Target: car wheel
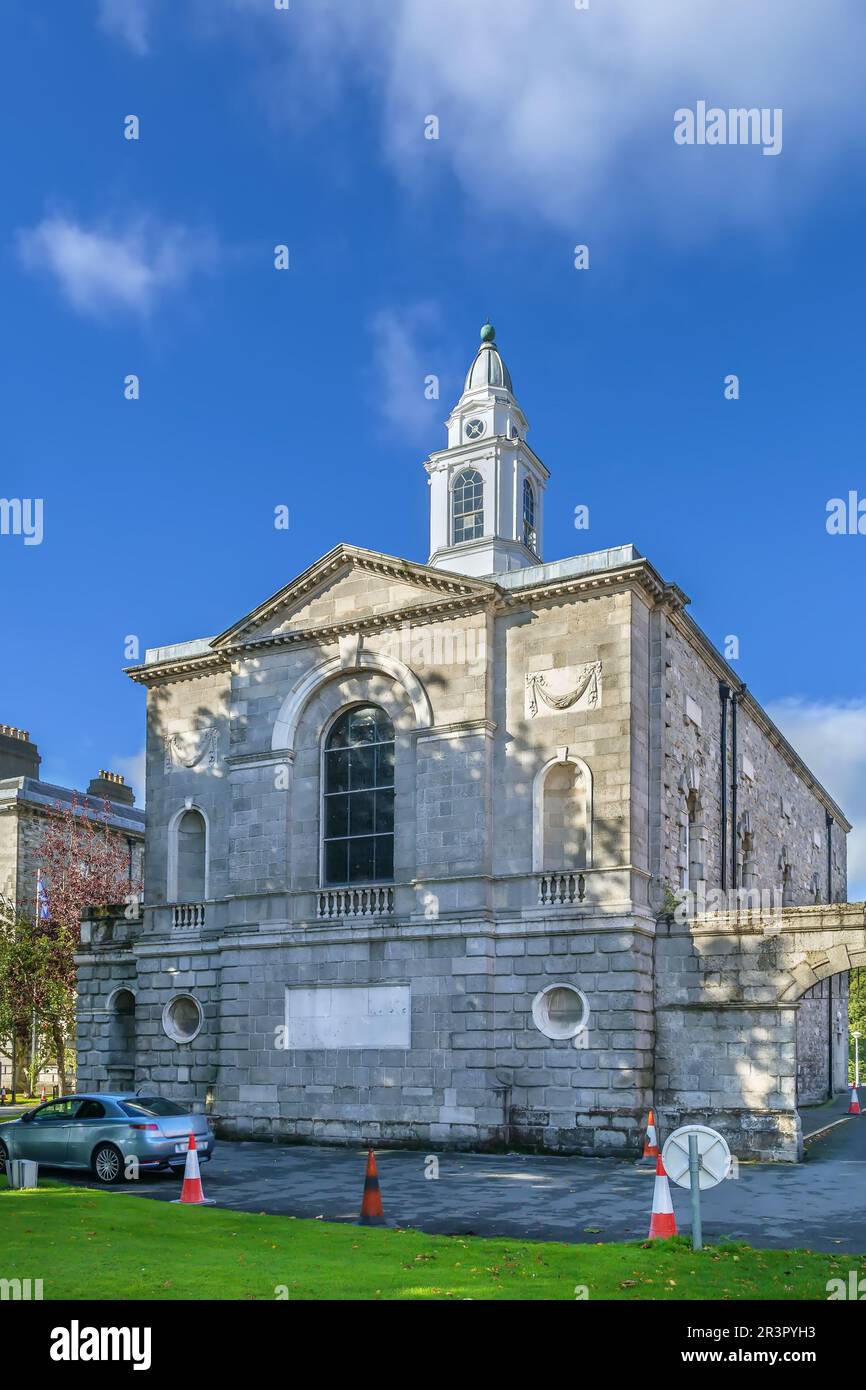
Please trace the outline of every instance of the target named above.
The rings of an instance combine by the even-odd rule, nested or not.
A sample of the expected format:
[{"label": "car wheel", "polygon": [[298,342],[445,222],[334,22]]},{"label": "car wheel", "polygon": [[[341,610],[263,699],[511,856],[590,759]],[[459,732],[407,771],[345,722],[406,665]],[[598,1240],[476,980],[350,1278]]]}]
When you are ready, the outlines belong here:
[{"label": "car wheel", "polygon": [[9,1158],[7,1146],[1,1139],[0,1141],[0,1166],[5,1165]]},{"label": "car wheel", "polygon": [[108,1184],[113,1184],[122,1180],[124,1175],[123,1158],[119,1151],[111,1144],[101,1144],[93,1155],[92,1164],[95,1175],[99,1181]]}]

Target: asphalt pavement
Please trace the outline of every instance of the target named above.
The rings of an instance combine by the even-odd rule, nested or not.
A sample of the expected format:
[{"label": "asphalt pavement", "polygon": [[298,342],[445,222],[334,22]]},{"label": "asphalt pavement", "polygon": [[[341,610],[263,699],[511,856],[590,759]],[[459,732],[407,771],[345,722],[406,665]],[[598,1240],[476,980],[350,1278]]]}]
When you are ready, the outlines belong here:
[{"label": "asphalt pavement", "polygon": [[[444,1234],[475,1234],[583,1243],[643,1239],[648,1232],[654,1174],[652,1166],[606,1158],[537,1156],[518,1153],[491,1155],[387,1149],[375,1151],[385,1214],[391,1224]],[[807,1160],[800,1164],[739,1163],[736,1176],[702,1195],[704,1242],[732,1239],[767,1248],[793,1248],[856,1253],[866,1252],[866,1116],[843,1120],[848,1098],[842,1097],[804,1114],[804,1132],[834,1126],[807,1146]],[[360,1205],[367,1152],[361,1149],[218,1141],[214,1158],[201,1166],[205,1195],[222,1207],[336,1221],[355,1221]],[[116,1190],[162,1200],[177,1197],[180,1177],[158,1173]],[[670,1184],[679,1231],[690,1231],[689,1192]]]}]

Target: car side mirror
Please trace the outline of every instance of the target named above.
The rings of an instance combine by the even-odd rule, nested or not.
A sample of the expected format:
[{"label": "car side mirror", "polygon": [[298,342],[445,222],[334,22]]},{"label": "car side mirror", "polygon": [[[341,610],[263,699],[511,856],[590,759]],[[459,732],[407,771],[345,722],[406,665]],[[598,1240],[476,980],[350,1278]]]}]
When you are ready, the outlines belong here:
[{"label": "car side mirror", "polygon": [[31,1111],[26,1113],[21,1116],[21,1121],[23,1124],[27,1124],[31,1122],[33,1118],[34,1112]]}]

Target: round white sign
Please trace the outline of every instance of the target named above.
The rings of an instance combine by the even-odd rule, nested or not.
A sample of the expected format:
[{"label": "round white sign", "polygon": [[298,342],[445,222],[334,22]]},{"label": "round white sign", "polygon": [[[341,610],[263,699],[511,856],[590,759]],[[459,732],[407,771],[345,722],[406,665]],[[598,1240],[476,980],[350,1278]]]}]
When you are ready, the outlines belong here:
[{"label": "round white sign", "polygon": [[662,1149],[662,1160],[666,1173],[673,1182],[685,1188],[691,1188],[689,1165],[689,1134],[697,1136],[699,1189],[712,1188],[728,1176],[731,1163],[731,1153],[723,1136],[709,1127],[694,1124],[680,1127],[669,1136]]}]

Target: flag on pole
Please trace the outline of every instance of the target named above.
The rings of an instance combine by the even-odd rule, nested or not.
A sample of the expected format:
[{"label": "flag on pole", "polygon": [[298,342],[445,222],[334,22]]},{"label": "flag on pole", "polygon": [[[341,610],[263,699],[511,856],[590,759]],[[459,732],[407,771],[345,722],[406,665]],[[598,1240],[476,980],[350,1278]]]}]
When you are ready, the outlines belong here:
[{"label": "flag on pole", "polygon": [[42,920],[50,918],[50,909],[43,879],[42,870],[39,869],[37,879],[37,917]]}]

